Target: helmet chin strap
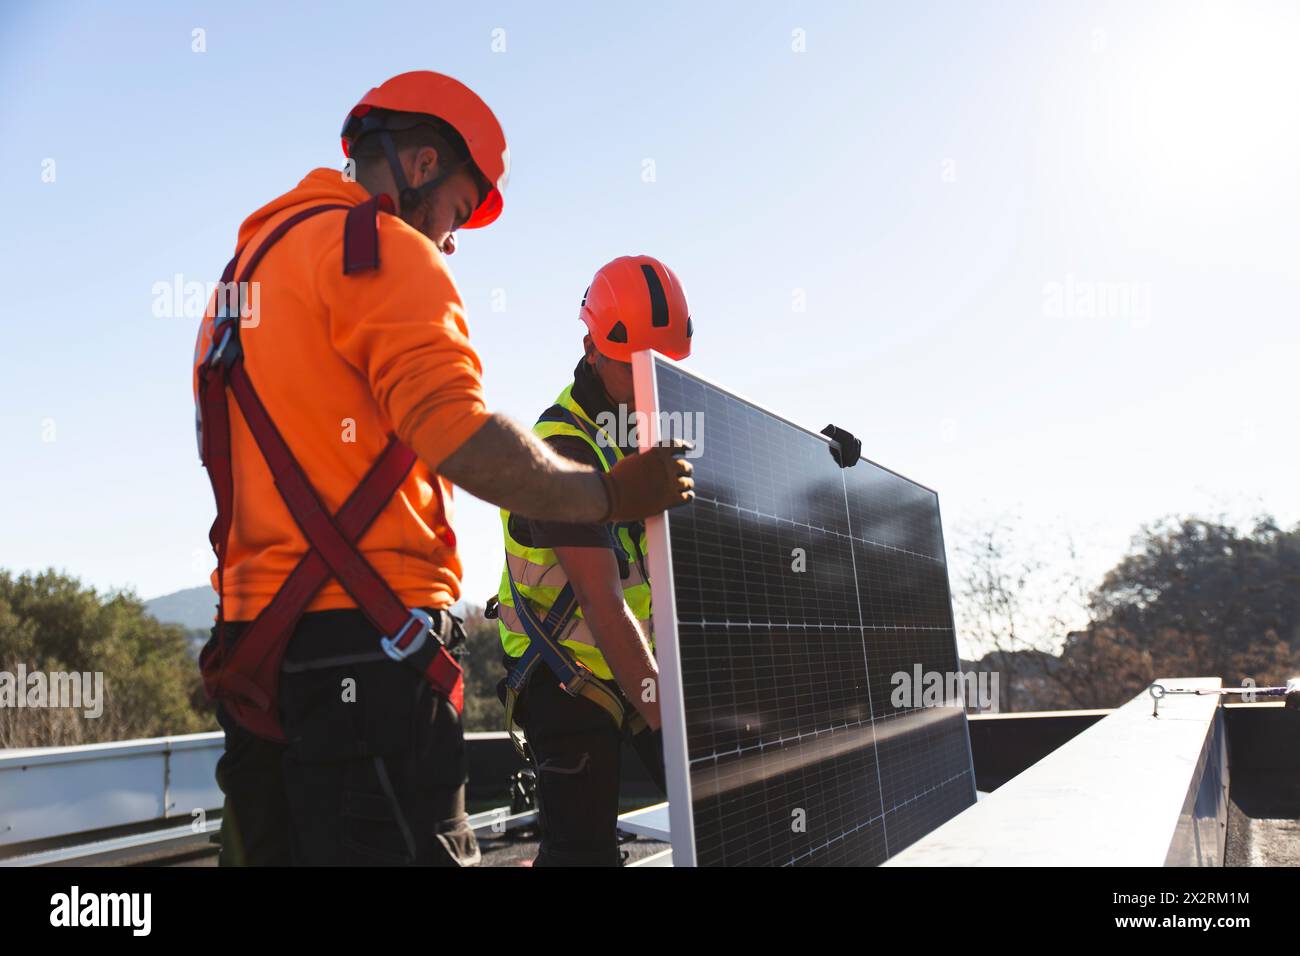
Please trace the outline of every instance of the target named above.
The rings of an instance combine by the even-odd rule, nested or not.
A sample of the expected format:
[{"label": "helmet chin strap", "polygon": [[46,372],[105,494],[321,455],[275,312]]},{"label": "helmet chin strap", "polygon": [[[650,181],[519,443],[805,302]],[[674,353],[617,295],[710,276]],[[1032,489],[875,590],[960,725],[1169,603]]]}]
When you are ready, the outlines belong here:
[{"label": "helmet chin strap", "polygon": [[399,207],[404,219],[420,207],[431,192],[459,167],[450,167],[430,180],[417,187],[411,187],[401,164],[391,133],[382,129],[378,134],[399,193]]}]

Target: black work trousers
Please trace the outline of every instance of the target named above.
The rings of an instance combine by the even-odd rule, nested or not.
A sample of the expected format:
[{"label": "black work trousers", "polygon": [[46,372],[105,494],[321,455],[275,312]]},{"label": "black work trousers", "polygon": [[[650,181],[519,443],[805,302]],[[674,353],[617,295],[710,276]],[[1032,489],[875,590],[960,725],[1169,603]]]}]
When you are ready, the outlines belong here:
[{"label": "black work trousers", "polygon": [[[287,742],[270,742],[243,729],[218,705],[218,719],[226,733],[225,751],[217,765],[217,780],[225,796],[221,836],[220,865],[474,865],[480,854],[464,808],[466,761],[460,716],[413,668],[387,658],[379,648],[380,635],[358,610],[336,610],[304,614],[287,648],[279,687],[279,712]],[[227,623],[226,639],[237,639],[246,624]]]},{"label": "black work trousers", "polygon": [[[616,726],[610,715],[598,705],[582,697],[569,696],[543,662],[537,664],[516,704],[515,719],[525,731],[529,754],[536,773],[541,842],[534,866],[621,866],[617,832],[623,739],[629,739],[633,748],[662,793],[665,789],[661,733],[646,730],[634,735]],[[507,673],[513,668],[514,658],[505,658]],[[615,682],[604,682],[614,693],[620,693]]]}]

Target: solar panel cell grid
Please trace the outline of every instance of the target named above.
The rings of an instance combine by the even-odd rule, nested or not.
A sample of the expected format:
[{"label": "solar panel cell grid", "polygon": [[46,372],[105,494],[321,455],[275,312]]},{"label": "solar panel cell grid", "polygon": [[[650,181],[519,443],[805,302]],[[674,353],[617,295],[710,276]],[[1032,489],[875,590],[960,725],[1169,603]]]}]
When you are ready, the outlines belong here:
[{"label": "solar panel cell grid", "polygon": [[893,673],[958,670],[937,495],[868,461],[840,470],[823,439],[656,358],[654,362],[657,410],[670,426],[698,413],[695,503],[668,514],[675,638],[679,664],[695,860],[701,865],[834,865],[879,863],[974,801],[965,714],[957,707],[923,707],[893,698]]}]

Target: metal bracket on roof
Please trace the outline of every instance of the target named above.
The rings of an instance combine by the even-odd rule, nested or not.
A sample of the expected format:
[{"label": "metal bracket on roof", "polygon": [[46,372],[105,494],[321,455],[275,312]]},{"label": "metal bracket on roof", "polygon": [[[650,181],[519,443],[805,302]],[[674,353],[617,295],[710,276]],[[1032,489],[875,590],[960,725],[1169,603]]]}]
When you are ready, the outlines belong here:
[{"label": "metal bracket on roof", "polygon": [[1287,707],[1294,709],[1300,708],[1300,678],[1292,678],[1285,686],[1263,687],[1248,684],[1241,687],[1213,688],[1168,688],[1158,683],[1153,683],[1149,688],[1149,692],[1154,701],[1153,716],[1158,717],[1159,701],[1168,694],[1191,694],[1200,696],[1213,695],[1224,697],[1241,693],[1245,702],[1253,702],[1256,697],[1285,697]]},{"label": "metal bracket on roof", "polygon": [[1159,717],[1158,711],[1160,699],[1165,696],[1166,690],[1160,683],[1154,683],[1149,687],[1149,692],[1154,701],[1152,717]]}]

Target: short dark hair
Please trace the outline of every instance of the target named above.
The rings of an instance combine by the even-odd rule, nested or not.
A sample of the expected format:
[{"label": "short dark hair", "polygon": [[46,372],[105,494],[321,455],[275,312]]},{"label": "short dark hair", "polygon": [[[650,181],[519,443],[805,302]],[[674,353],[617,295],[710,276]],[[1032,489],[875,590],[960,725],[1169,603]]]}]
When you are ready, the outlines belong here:
[{"label": "short dark hair", "polygon": [[[399,151],[413,147],[429,147],[438,151],[441,160],[454,164],[469,161],[469,151],[462,137],[454,128],[439,118],[423,114],[384,111],[385,127],[392,137],[395,148]],[[367,162],[385,157],[380,137],[373,131],[362,135],[351,145],[350,154],[360,162]]]},{"label": "short dark hair", "polygon": [[[454,127],[439,118],[425,114],[390,111],[374,111],[384,117],[386,130],[392,138],[395,149],[399,152],[414,147],[430,147],[438,152],[440,166],[447,168],[464,165],[475,180],[482,196],[491,185],[473,163],[464,139]],[[386,159],[382,141],[376,130],[360,136],[350,147],[350,156],[361,166],[371,166]]]}]

